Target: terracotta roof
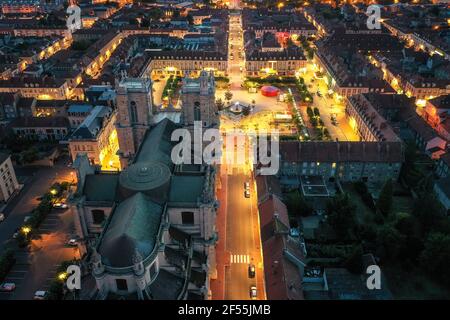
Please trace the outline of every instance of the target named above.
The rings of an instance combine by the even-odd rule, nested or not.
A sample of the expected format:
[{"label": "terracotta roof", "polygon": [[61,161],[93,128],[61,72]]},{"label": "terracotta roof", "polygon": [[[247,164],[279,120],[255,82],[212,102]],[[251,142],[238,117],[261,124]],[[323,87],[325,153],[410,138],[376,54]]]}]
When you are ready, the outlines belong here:
[{"label": "terracotta roof", "polygon": [[286,207],[276,195],[270,195],[269,198],[259,205],[261,235],[267,298],[270,300],[298,300],[303,299],[301,265],[304,266],[302,254],[299,243],[288,237],[289,225],[289,220]]}]

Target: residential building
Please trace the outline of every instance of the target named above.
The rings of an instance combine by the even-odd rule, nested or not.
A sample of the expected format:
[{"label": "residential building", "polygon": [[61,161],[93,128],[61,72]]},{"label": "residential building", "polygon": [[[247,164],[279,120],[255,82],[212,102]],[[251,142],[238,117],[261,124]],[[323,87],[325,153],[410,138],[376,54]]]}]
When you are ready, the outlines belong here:
[{"label": "residential building", "polygon": [[41,141],[45,140],[52,141],[57,141],[65,139],[69,132],[70,126],[68,119],[64,117],[25,117],[23,118],[18,118],[11,122],[9,126],[16,135],[22,138]]},{"label": "residential building", "polygon": [[276,177],[264,176],[257,176],[258,196],[258,207],[264,268],[265,287],[268,300],[303,300],[302,277],[305,265],[304,260],[302,242],[297,238],[290,236],[290,226],[287,209],[285,205],[275,193],[279,186],[273,189],[267,187],[279,184],[272,181]]},{"label": "residential building", "polygon": [[111,108],[103,106],[97,106],[92,109],[90,113],[68,138],[69,144],[69,149],[73,162],[78,154],[82,153],[86,154],[91,164],[100,166],[104,170],[116,170],[120,169],[119,159],[117,153],[119,147],[116,128],[115,129],[116,114]]},{"label": "residential building", "polygon": [[441,179],[437,180],[433,188],[435,194],[438,200],[444,208],[445,209],[447,214],[450,214],[450,177],[448,177]]},{"label": "residential building", "polygon": [[299,176],[304,175],[319,175],[324,177],[325,181],[333,181],[338,180],[343,182],[362,181],[373,183],[383,183],[386,179],[390,178],[395,180],[399,177],[401,166],[404,160],[403,148],[402,143],[397,141],[391,142],[314,142],[280,141],[280,168],[277,175],[279,176],[281,184],[299,187],[300,183]]},{"label": "residential building", "polygon": [[10,154],[0,153],[0,204],[7,202],[10,198],[19,188],[19,184],[17,180],[11,159]]}]

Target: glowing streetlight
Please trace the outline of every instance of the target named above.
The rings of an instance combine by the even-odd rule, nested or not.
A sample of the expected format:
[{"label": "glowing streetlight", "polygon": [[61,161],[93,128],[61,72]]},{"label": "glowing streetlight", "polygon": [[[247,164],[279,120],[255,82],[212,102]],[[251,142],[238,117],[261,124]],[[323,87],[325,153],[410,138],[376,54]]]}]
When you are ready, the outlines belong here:
[{"label": "glowing streetlight", "polygon": [[24,235],[29,235],[27,234],[31,232],[31,228],[29,227],[22,227],[21,230]]},{"label": "glowing streetlight", "polygon": [[66,272],[62,272],[58,274],[58,279],[62,281],[63,281],[67,278],[67,274]]},{"label": "glowing streetlight", "polygon": [[57,194],[57,190],[55,189],[51,189],[50,192],[52,195],[56,195]]}]

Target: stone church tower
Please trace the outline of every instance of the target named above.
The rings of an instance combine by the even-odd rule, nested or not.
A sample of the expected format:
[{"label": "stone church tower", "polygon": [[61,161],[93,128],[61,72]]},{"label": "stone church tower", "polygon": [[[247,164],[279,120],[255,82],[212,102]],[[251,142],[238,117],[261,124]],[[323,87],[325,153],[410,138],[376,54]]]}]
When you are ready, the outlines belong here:
[{"label": "stone church tower", "polygon": [[118,116],[116,125],[119,143],[119,151],[122,169],[126,168],[130,159],[132,159],[134,155],[137,151],[142,141],[147,130],[150,126],[153,115],[152,108],[152,84],[150,78],[124,78],[118,83],[116,83]]},{"label": "stone church tower", "polygon": [[184,126],[189,129],[192,129],[194,125],[194,121],[201,121],[203,128],[208,128],[217,127],[219,123],[219,116],[217,107],[215,103],[215,82],[213,73],[211,72],[202,71],[199,78],[189,78],[185,77],[183,80],[181,95],[183,120]]}]

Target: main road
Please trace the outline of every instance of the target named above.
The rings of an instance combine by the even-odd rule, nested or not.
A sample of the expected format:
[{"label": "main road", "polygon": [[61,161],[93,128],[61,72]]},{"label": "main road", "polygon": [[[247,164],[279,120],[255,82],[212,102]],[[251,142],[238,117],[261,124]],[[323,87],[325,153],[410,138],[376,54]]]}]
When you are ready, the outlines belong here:
[{"label": "main road", "polygon": [[[220,243],[216,248],[218,273],[218,278],[213,281],[212,299],[243,300],[251,299],[250,294],[251,285],[257,287],[257,299],[262,300],[266,299],[264,280],[264,274],[260,235],[259,219],[257,203],[256,185],[253,178],[253,170],[250,159],[246,164],[226,163],[227,152],[234,152],[238,142],[234,141],[231,149],[227,150],[225,144],[220,171],[221,186],[218,191],[218,196],[222,203],[218,216],[218,228]],[[229,68],[228,72],[232,90],[239,90],[243,80],[244,58],[240,55],[243,51],[243,40],[241,14],[234,13],[230,15],[229,43]],[[250,184],[250,197],[245,197],[245,182]],[[250,265],[255,266],[255,276],[251,277],[248,270]],[[226,132],[226,126],[223,122],[221,129]],[[239,6],[239,1],[234,1],[234,7]]]}]

